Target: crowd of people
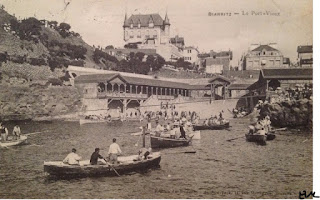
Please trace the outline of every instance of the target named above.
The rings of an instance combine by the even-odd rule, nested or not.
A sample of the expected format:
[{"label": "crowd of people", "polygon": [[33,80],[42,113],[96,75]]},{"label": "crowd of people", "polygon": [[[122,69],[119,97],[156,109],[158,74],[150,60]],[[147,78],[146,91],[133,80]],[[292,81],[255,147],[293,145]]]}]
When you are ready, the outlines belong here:
[{"label": "crowd of people", "polygon": [[264,118],[259,120],[254,124],[249,126],[249,134],[253,134],[264,135],[268,134],[271,130],[271,124],[270,117],[268,115]]},{"label": "crowd of people", "polygon": [[212,114],[210,118],[206,118],[204,122],[203,121],[203,125],[208,126],[216,125],[220,125],[224,124],[228,122],[226,119],[225,120],[222,113],[225,111],[222,110],[219,114],[219,119],[216,114],[214,117]]},{"label": "crowd of people", "polygon": [[[182,120],[177,120],[172,123],[168,122],[167,124],[162,124],[158,122],[160,121],[156,121],[156,127],[154,130],[155,135],[159,137],[163,137],[175,139],[188,139],[188,135],[185,133],[190,133],[193,131],[193,127],[191,121],[189,121],[184,118],[180,119]],[[147,127],[148,131],[152,131],[151,123],[149,120]]]},{"label": "crowd of people", "polygon": [[21,134],[21,130],[19,126],[17,125],[15,125],[11,133],[11,136],[9,133],[8,128],[5,127],[2,123],[1,121],[0,123],[0,127],[1,141],[4,142],[9,141],[16,140],[20,139]]},{"label": "crowd of people", "polygon": [[233,108],[231,112],[232,112],[234,118],[238,118],[246,116],[249,112],[244,108],[242,107],[237,108],[239,109]]},{"label": "crowd of people", "polygon": [[296,84],[295,88],[293,88],[291,87],[286,90],[283,90],[283,89],[279,87],[277,88],[273,91],[275,95],[273,95],[270,101],[273,103],[285,101],[290,101],[302,99],[304,98],[312,100],[313,93],[312,84]]}]

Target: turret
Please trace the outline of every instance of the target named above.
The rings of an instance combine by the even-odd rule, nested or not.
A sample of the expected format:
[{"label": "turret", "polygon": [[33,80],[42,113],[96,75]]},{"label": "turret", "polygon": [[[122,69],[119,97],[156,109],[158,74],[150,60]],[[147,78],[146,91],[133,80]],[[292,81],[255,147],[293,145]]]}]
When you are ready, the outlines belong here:
[{"label": "turret", "polygon": [[166,13],[164,21],[164,25],[169,25],[170,26],[169,18],[168,17],[167,13]]}]

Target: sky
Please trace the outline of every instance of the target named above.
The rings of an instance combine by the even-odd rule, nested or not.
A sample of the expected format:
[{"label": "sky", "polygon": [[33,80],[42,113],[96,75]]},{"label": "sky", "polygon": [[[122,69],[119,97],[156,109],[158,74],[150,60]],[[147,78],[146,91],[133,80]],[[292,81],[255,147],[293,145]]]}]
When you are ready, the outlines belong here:
[{"label": "sky", "polygon": [[[113,45],[117,47],[123,47],[124,43],[123,38],[123,26],[124,16],[127,11],[128,17],[132,14],[145,14],[158,13],[164,18],[167,11],[171,25],[170,35],[173,37],[176,35],[183,36],[187,46],[193,46],[198,48],[200,52],[228,50],[233,51],[234,57],[231,65],[236,66],[242,54],[248,51],[251,44],[260,44],[277,43],[277,48],[283,53],[285,57],[289,57],[294,63],[297,59],[297,46],[302,45],[311,45],[313,42],[313,29],[312,25],[313,21],[313,4],[312,0],[0,0],[0,4],[5,5],[5,10],[19,18],[34,17],[41,19],[54,20],[59,22],[65,22],[71,24],[72,30],[81,34],[83,39],[90,45],[101,46]],[[215,13],[222,13],[231,12],[231,16],[209,16],[208,12]],[[279,13],[279,16],[261,15],[253,14],[263,12]],[[233,15],[236,11],[240,15]],[[248,13],[248,15],[242,15],[242,13]]]}]

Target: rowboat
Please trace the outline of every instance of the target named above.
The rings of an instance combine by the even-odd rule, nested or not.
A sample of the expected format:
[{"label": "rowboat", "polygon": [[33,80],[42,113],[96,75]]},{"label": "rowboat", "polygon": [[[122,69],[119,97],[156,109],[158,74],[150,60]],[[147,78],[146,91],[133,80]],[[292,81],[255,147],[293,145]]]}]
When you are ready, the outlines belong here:
[{"label": "rowboat", "polygon": [[222,124],[206,125],[196,125],[192,126],[194,127],[194,130],[218,130],[225,129],[229,127],[229,122]]},{"label": "rowboat", "polygon": [[267,136],[266,140],[267,138],[268,142],[270,140],[274,140],[276,136],[276,135],[272,133],[268,133]]},{"label": "rowboat", "polygon": [[246,138],[247,141],[251,142],[255,142],[262,145],[266,145],[266,141],[274,140],[276,136],[276,135],[272,133],[269,133],[265,135],[251,134],[245,134]]},{"label": "rowboat", "polygon": [[266,139],[267,139],[266,135],[252,134],[245,134],[246,140],[249,142],[256,142],[258,144],[262,145],[266,145]]},{"label": "rowboat", "polygon": [[21,145],[25,143],[26,143],[27,139],[27,136],[21,135],[19,139],[15,140],[11,140],[3,142],[2,140],[0,143],[0,147],[7,147]]},{"label": "rowboat", "polygon": [[103,119],[86,119],[80,118],[79,122],[80,124],[81,125],[91,123],[106,123],[104,122],[110,123],[114,121],[120,121],[120,119],[119,118]]},{"label": "rowboat", "polygon": [[181,138],[177,139],[162,137],[154,136],[150,135],[150,138],[151,148],[168,148],[173,147],[188,146],[190,143],[192,139],[193,138],[187,139]]},{"label": "rowboat", "polygon": [[118,157],[119,164],[107,164],[91,165],[89,160],[80,161],[79,165],[71,165],[65,164],[61,161],[54,161],[44,162],[44,172],[50,176],[63,177],[74,177],[105,176],[114,176],[118,174],[123,175],[132,172],[137,172],[142,171],[148,169],[159,167],[160,162],[161,158],[160,152],[155,152],[148,155],[147,159],[143,160],[138,160],[138,155],[122,156]]}]

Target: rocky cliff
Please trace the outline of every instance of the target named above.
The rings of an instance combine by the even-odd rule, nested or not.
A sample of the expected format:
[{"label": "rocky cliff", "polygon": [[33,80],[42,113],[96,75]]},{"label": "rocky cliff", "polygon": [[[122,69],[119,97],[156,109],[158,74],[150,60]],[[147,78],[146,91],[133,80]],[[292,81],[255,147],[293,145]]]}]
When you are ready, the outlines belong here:
[{"label": "rocky cliff", "polygon": [[15,86],[1,85],[0,92],[0,120],[23,120],[47,117],[50,118],[56,118],[62,115],[68,115],[66,114],[76,113],[81,107],[80,94],[77,89],[73,87],[63,86],[31,86],[25,85]]},{"label": "rocky cliff", "polygon": [[312,128],[313,118],[313,101],[308,99],[299,99],[301,100],[280,101],[282,102],[272,103],[267,103],[260,106],[260,117],[264,117],[269,114],[272,124],[273,125],[279,127],[291,127],[304,126],[310,128]]}]

